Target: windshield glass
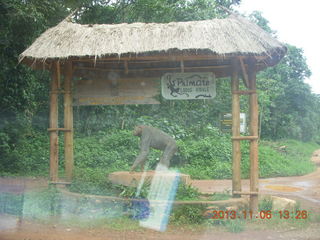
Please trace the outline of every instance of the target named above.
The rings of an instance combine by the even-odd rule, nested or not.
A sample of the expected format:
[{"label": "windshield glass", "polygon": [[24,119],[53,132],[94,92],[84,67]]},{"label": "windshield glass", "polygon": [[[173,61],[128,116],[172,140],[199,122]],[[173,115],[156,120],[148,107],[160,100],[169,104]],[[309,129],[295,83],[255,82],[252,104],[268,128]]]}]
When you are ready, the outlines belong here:
[{"label": "windshield glass", "polygon": [[242,16],[234,11],[243,1],[216,0],[179,0],[93,1],[89,0],[67,1],[28,1],[14,0],[1,3],[1,61],[3,66],[0,71],[1,97],[0,120],[0,240],[75,239],[231,239],[318,239],[320,218],[320,99],[303,80],[311,75],[302,49],[279,42],[276,35],[260,12],[254,12],[248,16]]}]

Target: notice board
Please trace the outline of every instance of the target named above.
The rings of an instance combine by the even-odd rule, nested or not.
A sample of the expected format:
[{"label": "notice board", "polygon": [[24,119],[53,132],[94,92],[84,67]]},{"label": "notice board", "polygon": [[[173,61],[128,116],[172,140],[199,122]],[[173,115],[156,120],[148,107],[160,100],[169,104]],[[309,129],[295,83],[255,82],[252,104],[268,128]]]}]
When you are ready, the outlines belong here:
[{"label": "notice board", "polygon": [[158,100],[154,99],[155,96],[159,95],[159,84],[156,78],[121,78],[117,79],[109,78],[98,78],[96,79],[83,79],[75,81],[74,105],[78,106],[81,105],[116,105],[139,104],[159,104]]}]

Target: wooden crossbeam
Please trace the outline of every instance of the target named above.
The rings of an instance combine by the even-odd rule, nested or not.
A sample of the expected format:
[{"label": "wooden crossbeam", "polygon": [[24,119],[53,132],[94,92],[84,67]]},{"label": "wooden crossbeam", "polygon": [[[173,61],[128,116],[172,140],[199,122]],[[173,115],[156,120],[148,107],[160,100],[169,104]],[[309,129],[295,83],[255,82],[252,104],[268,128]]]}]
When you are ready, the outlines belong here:
[{"label": "wooden crossbeam", "polygon": [[50,132],[53,131],[58,131],[71,132],[72,130],[73,129],[61,128],[49,128],[46,130]]},{"label": "wooden crossbeam", "polygon": [[256,94],[257,93],[256,90],[245,90],[243,91],[232,91],[232,94],[245,95]]},{"label": "wooden crossbeam", "polygon": [[232,137],[232,140],[257,140],[258,138],[258,136],[236,136]]},{"label": "wooden crossbeam", "polygon": [[231,192],[234,194],[241,195],[259,195],[259,192],[246,192],[236,191]]},{"label": "wooden crossbeam", "polygon": [[56,185],[69,185],[72,183],[70,182],[62,182],[50,181],[49,184]]}]

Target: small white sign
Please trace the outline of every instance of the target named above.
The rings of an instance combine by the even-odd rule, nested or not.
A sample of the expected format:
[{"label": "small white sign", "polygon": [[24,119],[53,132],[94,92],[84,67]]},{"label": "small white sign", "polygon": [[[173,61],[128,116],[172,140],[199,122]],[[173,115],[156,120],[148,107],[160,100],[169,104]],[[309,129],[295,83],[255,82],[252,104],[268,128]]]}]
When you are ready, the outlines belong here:
[{"label": "small white sign", "polygon": [[213,99],[216,95],[216,90],[215,77],[213,73],[209,72],[195,72],[191,73],[167,73],[162,76],[161,80],[162,96],[166,99],[172,100],[177,99],[177,100],[190,99]]},{"label": "small white sign", "polygon": [[246,131],[247,127],[246,122],[246,114],[244,113],[240,113],[240,133],[244,133],[248,132]]}]

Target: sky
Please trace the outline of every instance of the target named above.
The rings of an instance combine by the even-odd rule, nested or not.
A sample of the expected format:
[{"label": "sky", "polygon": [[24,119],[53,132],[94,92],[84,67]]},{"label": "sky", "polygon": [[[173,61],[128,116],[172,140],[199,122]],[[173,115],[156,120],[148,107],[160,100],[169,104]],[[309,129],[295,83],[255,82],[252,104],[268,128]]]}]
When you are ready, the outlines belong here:
[{"label": "sky", "polygon": [[262,16],[268,20],[270,28],[277,32],[278,39],[282,42],[290,44],[303,49],[309,67],[312,73],[311,77],[305,80],[312,88],[312,92],[320,94],[320,29],[319,25],[320,21],[319,15],[320,5],[320,0],[303,0],[305,1],[297,0],[242,0],[240,6],[236,8],[240,13],[249,14],[255,10],[262,12]]}]

